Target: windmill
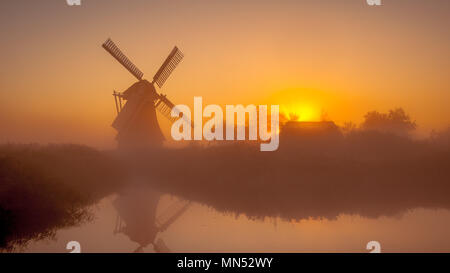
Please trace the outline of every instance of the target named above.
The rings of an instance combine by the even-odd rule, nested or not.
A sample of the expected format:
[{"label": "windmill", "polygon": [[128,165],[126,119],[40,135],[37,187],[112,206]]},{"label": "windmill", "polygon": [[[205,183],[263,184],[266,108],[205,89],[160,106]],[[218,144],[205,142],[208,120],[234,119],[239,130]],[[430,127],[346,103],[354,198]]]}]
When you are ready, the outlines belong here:
[{"label": "windmill", "polygon": [[[110,38],[101,46],[108,52],[134,76],[139,80],[123,92],[113,92],[116,107],[117,115],[112,125],[118,132],[117,139],[120,148],[133,148],[137,146],[157,146],[162,144],[163,137],[156,118],[156,108],[171,122],[180,118],[180,114],[173,103],[163,94],[159,94],[156,90],[155,83],[160,89],[184,56],[182,52],[175,46],[154,76],[152,82],[143,79],[143,74],[122,52]],[[161,194],[154,192],[150,189],[140,188],[120,194],[114,202],[114,206],[118,212],[114,233],[124,233],[133,241],[137,242],[139,246],[135,251],[142,251],[147,245],[152,244],[156,252],[170,252],[161,238],[157,238],[158,234],[166,229],[182,215],[190,205],[190,201],[180,200],[174,202],[162,214],[157,215],[156,210]],[[172,111],[179,114],[179,118],[170,116]],[[181,115],[192,126],[194,125],[185,117]]]},{"label": "windmill", "polygon": [[[113,94],[116,104],[117,116],[112,125],[118,132],[117,138],[119,147],[152,146],[157,146],[161,144],[164,139],[157,121],[155,109],[162,113],[170,122],[174,122],[179,117],[171,117],[171,110],[177,111],[174,104],[163,94],[159,94],[156,90],[155,84],[161,89],[170,75],[180,62],[184,56],[182,52],[175,46],[154,76],[151,82],[143,79],[144,73],[135,66],[116,45],[110,38],[101,46],[109,53],[133,75],[138,81],[122,93],[114,91]],[[122,100],[126,101],[122,107]]]}]

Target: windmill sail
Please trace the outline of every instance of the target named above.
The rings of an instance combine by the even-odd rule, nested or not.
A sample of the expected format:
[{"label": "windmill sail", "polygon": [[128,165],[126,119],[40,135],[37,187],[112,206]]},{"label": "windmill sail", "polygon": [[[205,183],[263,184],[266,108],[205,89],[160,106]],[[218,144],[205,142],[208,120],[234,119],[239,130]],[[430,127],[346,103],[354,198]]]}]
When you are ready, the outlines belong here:
[{"label": "windmill sail", "polygon": [[163,231],[174,222],[187,210],[191,203],[189,201],[183,200],[179,200],[179,201],[172,203],[164,212],[161,216],[157,217],[156,221],[156,225],[160,231]]},{"label": "windmill sail", "polygon": [[182,52],[175,46],[174,48],[166,59],[163,64],[153,77],[153,82],[155,83],[161,88],[165,82],[172,72],[180,62],[184,56]]},{"label": "windmill sail", "polygon": [[155,109],[156,107],[160,112],[162,114],[168,119],[172,122],[179,118],[176,117],[172,117],[171,114],[172,109],[176,106],[164,95],[160,95],[155,105]]},{"label": "windmill sail", "polygon": [[107,51],[132,74],[139,80],[141,80],[144,74],[144,73],[139,70],[122,52],[115,44],[111,39],[107,39],[107,41],[102,45],[105,50]]},{"label": "windmill sail", "polygon": [[171,253],[171,250],[169,249],[161,238],[158,238],[154,244],[154,248],[157,253]]},{"label": "windmill sail", "polygon": [[[155,108],[164,116],[171,122],[175,122],[179,117],[171,117],[171,112],[173,109],[176,113],[180,113],[172,102],[164,95],[160,95],[158,100],[156,101]],[[191,126],[192,127],[194,127],[192,122],[185,116],[183,115],[181,118],[185,119]]]}]

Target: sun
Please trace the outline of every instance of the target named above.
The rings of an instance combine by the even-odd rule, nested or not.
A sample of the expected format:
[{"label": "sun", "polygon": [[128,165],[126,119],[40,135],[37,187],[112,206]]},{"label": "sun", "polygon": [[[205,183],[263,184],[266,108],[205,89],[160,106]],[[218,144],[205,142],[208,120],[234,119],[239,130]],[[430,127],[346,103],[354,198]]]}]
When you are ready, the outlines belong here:
[{"label": "sun", "polygon": [[288,106],[282,107],[282,113],[291,121],[320,121],[321,119],[321,112],[318,107],[314,106],[310,104],[301,104],[303,105]]}]

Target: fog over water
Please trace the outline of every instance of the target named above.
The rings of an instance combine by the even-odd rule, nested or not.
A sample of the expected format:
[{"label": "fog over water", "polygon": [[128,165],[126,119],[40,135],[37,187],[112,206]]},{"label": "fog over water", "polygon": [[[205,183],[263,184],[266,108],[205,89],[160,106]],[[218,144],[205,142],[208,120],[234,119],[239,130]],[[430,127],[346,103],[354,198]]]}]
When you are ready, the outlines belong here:
[{"label": "fog over water", "polygon": [[[104,152],[77,145],[2,145],[2,173],[3,185],[0,202],[2,213],[3,244],[16,250],[35,251],[66,251],[61,246],[70,237],[86,242],[85,251],[153,251],[152,245],[161,237],[166,247],[172,251],[364,251],[364,244],[371,240],[383,241],[383,248],[388,251],[448,251],[450,245],[446,230],[449,226],[450,160],[448,130],[435,134],[426,139],[414,140],[406,135],[371,130],[362,127],[345,132],[328,122],[316,123],[289,123],[281,132],[282,141],[278,151],[270,153],[259,152],[258,145],[248,143],[234,144],[189,145],[178,149],[163,149],[137,153]],[[169,207],[172,199],[166,196],[158,203],[159,194],[145,194],[145,188],[194,202],[161,232],[153,233],[153,217],[164,214],[164,206]],[[129,190],[139,192],[138,196],[125,199],[125,210],[121,210],[121,218],[128,219],[127,229],[113,235],[117,217],[117,199],[129,195]],[[150,207],[158,204],[156,216]],[[53,236],[57,242],[44,243]]]},{"label": "fog over water", "polygon": [[[369,112],[360,126],[337,127],[332,121],[312,122],[283,121],[280,134],[280,148],[274,152],[260,152],[258,142],[236,142],[188,143],[182,147],[174,148],[166,147],[135,151],[100,151],[86,146],[72,145],[5,144],[0,146],[0,176],[2,183],[0,190],[0,247],[7,251],[61,251],[66,237],[81,237],[86,243],[86,252],[102,248],[106,251],[258,251],[364,251],[364,241],[381,240],[388,251],[447,251],[450,247],[446,230],[449,226],[450,190],[450,130],[436,132],[425,139],[414,139],[410,133],[416,126],[401,108],[387,113]],[[56,242],[44,243],[51,238],[57,238]]]},{"label": "fog over water", "polygon": [[[368,219],[357,216],[341,215],[335,220],[318,220],[286,221],[269,217],[264,220],[250,220],[246,217],[220,213],[211,208],[195,204],[166,231],[160,235],[173,252],[207,252],[211,251],[222,252],[347,252],[368,252],[365,248],[368,241],[376,240],[381,243],[382,251],[389,252],[422,252],[449,251],[450,237],[447,232],[450,227],[450,212],[446,210],[431,210],[417,209],[408,212],[401,217],[382,217],[375,219]],[[83,252],[131,252],[138,246],[122,234],[114,235],[113,230],[116,219],[116,212],[112,205],[113,196],[101,201],[96,208],[95,221],[80,227],[67,228],[57,232],[55,241],[48,239],[30,244],[24,251],[29,252],[70,252],[65,249],[67,242],[75,240],[80,242]],[[164,196],[161,206],[167,205],[171,197]],[[144,252],[154,252],[152,247],[144,248]]]}]

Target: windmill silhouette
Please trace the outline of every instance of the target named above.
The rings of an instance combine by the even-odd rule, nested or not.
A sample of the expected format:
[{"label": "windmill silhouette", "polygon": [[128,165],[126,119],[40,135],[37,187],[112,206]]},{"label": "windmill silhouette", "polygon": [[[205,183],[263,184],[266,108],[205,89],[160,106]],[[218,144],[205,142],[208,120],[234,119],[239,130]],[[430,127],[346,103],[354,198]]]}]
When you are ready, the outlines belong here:
[{"label": "windmill silhouette", "polygon": [[[163,144],[164,138],[158,123],[155,109],[158,109],[170,122],[174,122],[179,117],[171,117],[171,110],[176,111],[175,105],[163,94],[159,94],[156,90],[155,84],[161,89],[170,75],[180,62],[184,56],[180,50],[175,46],[154,76],[152,82],[143,79],[144,73],[135,66],[115,44],[111,39],[108,39],[102,46],[107,51],[134,76],[139,80],[122,93],[114,91],[113,95],[115,99],[117,115],[112,125],[118,132],[117,139],[119,148],[130,148],[157,147]],[[122,100],[126,101],[122,107]]]},{"label": "windmill silhouette", "polygon": [[[179,118],[185,118],[178,112],[174,105],[166,96],[157,92],[155,84],[161,89],[167,79],[182,59],[184,54],[175,46],[154,76],[152,82],[143,79],[143,74],[122,52],[110,38],[102,46],[107,51],[134,76],[139,80],[122,93],[114,91],[113,95],[116,103],[117,116],[112,125],[118,131],[117,138],[119,148],[127,149],[157,147],[161,146],[164,139],[156,117],[156,108],[172,123]],[[172,203],[166,211],[158,216],[156,211],[161,194],[141,185],[140,187],[130,189],[126,192],[122,192],[113,203],[118,213],[114,233],[122,233],[126,235],[133,241],[137,242],[139,246],[134,252],[141,252],[147,246],[152,244],[156,252],[170,252],[161,238],[157,238],[158,233],[162,232],[174,222],[188,209],[190,202],[185,200],[179,200]],[[171,111],[179,113],[178,117],[171,117]],[[194,125],[187,120],[192,127]],[[122,100],[126,101],[123,106]]]},{"label": "windmill silhouette", "polygon": [[155,252],[171,252],[164,242],[159,234],[163,232],[182,215],[190,206],[191,202],[181,199],[172,202],[158,215],[157,210],[161,194],[148,187],[140,187],[127,189],[122,193],[112,202],[118,214],[116,219],[116,223],[113,232],[115,234],[121,233],[129,237],[130,240],[135,242],[139,245],[134,252],[142,252],[147,246],[152,245]]}]

